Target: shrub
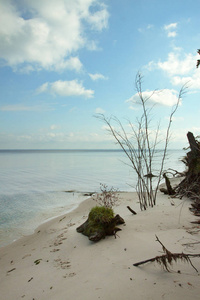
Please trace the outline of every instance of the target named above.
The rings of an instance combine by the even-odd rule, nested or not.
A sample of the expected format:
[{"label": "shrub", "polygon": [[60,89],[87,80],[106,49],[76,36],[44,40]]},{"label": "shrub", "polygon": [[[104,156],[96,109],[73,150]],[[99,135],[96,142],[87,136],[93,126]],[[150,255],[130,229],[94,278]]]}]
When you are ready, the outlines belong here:
[{"label": "shrub", "polygon": [[96,195],[96,201],[99,205],[107,208],[111,208],[116,205],[117,205],[118,200],[118,196],[117,191],[116,189],[112,187],[109,190],[108,187],[106,184],[102,184],[101,182],[100,187],[101,193]]}]

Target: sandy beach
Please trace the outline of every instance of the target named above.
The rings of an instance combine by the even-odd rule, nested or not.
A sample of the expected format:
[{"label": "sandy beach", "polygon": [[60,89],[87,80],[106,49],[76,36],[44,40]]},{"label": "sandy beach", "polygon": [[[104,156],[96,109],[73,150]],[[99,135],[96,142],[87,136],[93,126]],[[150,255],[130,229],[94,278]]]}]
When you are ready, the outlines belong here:
[{"label": "sandy beach", "polygon": [[[160,193],[158,195],[156,207],[140,212],[136,193],[119,193],[119,205],[114,208],[115,213],[119,213],[121,217],[125,219],[126,224],[121,226],[122,231],[118,232],[117,238],[110,236],[96,243],[89,241],[87,237],[76,232],[76,228],[86,220],[90,208],[96,205],[95,201],[91,198],[81,203],[79,207],[70,213],[56,218],[40,226],[33,235],[24,237],[8,246],[0,248],[0,300],[16,300],[20,299],[35,300],[55,299],[60,300],[72,299],[81,300],[85,299],[89,300],[100,299],[108,300],[133,299],[141,300],[148,299],[156,300],[164,299],[177,300],[200,299],[200,277],[191,265],[183,262],[174,264],[170,273],[154,262],[135,267],[132,265],[139,261],[151,258],[162,254],[162,247],[156,240],[155,234],[171,252],[200,253],[200,239],[199,226],[191,223],[197,219],[189,210],[190,203],[188,199],[181,200],[177,199],[172,199]],[[200,258],[194,258],[191,260],[200,273]],[[133,215],[126,207],[128,205],[136,211],[138,215]]]}]

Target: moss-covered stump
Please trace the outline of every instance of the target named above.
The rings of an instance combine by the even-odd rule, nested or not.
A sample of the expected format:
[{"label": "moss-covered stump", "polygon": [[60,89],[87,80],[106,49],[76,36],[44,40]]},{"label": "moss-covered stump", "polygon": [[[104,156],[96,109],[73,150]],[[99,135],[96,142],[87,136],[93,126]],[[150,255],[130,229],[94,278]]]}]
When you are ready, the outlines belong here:
[{"label": "moss-covered stump", "polygon": [[118,215],[114,216],[114,212],[111,208],[101,207],[95,206],[97,207],[92,208],[90,212],[87,220],[80,226],[76,229],[77,231],[78,232],[88,236],[89,240],[94,241],[98,241],[103,238],[107,235],[114,235],[116,238],[116,232],[122,229],[119,228],[115,225],[123,224],[125,223],[123,219]]}]

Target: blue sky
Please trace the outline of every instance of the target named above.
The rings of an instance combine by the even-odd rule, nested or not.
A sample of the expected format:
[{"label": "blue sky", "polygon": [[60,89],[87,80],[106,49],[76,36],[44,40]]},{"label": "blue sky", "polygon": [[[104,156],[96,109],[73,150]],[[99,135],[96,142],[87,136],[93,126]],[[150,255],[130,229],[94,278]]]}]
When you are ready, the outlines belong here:
[{"label": "blue sky", "polygon": [[141,112],[136,102],[135,76],[139,70],[143,76],[143,90],[145,95],[156,89],[159,93],[154,95],[151,99],[152,104],[157,104],[151,117],[153,121],[161,121],[161,136],[164,136],[170,112],[177,99],[177,95],[182,85],[188,81],[188,88],[173,120],[171,129],[172,133],[170,147],[179,149],[187,145],[186,132],[191,131],[196,135],[200,134],[199,116],[200,112],[199,98],[200,94],[200,68],[196,69],[196,60],[200,58],[196,51],[200,46],[200,35],[199,0],[190,1],[180,0],[173,1],[153,0],[103,0],[0,0],[0,142],[0,149],[102,149],[115,147],[114,140],[107,133],[104,124],[94,117],[98,113],[102,113],[109,117],[113,115],[117,116],[127,129],[126,119],[130,119],[133,124]]}]

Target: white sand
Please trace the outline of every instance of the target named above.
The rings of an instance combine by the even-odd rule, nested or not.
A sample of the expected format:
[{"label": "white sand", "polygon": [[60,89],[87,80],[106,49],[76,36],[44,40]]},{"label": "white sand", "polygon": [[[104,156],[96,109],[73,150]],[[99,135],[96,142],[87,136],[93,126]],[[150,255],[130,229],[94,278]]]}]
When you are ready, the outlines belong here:
[{"label": "white sand", "polygon": [[[139,300],[150,299],[154,300],[167,299],[180,300],[200,299],[200,277],[189,263],[181,263],[173,266],[172,272],[168,273],[155,263],[149,263],[136,268],[132,264],[162,254],[161,245],[156,241],[155,234],[171,252],[200,253],[200,240],[199,226],[189,223],[197,219],[188,209],[190,201],[186,200],[171,199],[159,193],[157,200],[157,206],[141,213],[137,199],[137,195],[133,193],[120,193],[120,205],[115,208],[115,213],[119,213],[125,220],[127,226],[121,225],[122,231],[118,232],[118,237],[110,236],[97,243],[90,242],[88,238],[76,232],[76,228],[85,221],[91,207],[97,205],[94,200],[89,199],[82,203],[77,209],[63,217],[59,217],[40,226],[33,235],[25,237],[6,247],[0,249],[0,300],[9,300],[25,299],[34,300],[44,300],[48,299],[63,300],[71,299],[76,300],[93,300],[97,299],[112,300],[131,299]],[[200,258],[191,259],[195,267],[200,271]],[[132,215],[126,207],[128,205],[137,211],[137,216]],[[39,260],[39,264],[34,264],[35,260]],[[187,244],[199,242],[195,244]]]}]

